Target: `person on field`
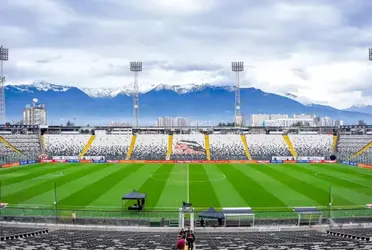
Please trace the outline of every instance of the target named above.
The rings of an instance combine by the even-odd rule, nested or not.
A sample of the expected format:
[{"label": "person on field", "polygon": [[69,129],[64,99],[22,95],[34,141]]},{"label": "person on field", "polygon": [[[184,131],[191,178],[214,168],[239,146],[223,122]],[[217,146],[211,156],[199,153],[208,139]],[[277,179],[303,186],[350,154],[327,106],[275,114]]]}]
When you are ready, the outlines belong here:
[{"label": "person on field", "polygon": [[72,212],[72,221],[75,226],[76,223],[76,212]]},{"label": "person on field", "polygon": [[186,245],[186,242],[184,238],[183,239],[181,235],[180,235],[178,240],[176,244],[176,249],[178,250],[182,250],[180,249],[184,250]]}]

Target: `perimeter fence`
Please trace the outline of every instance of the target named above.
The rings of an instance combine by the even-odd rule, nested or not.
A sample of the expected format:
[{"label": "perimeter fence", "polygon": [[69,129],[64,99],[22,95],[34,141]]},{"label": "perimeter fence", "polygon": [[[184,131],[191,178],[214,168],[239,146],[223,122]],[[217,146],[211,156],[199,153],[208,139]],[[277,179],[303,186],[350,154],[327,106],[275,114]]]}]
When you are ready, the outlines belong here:
[{"label": "perimeter fence", "polygon": [[[81,225],[105,225],[128,226],[135,226],[178,227],[179,212],[176,210],[158,210],[130,211],[122,209],[115,210],[94,208],[84,209],[66,209],[42,207],[5,207],[0,210],[0,221],[13,222],[59,224],[73,224],[72,213],[76,213],[76,219],[75,223]],[[325,208],[317,208],[317,213],[300,214],[288,208],[262,211],[254,211],[254,217],[242,215],[236,215],[232,217],[227,217],[226,224],[222,223],[228,227],[272,226],[289,226],[327,224],[372,223],[372,209],[365,207],[344,208],[340,207]],[[216,219],[212,219],[204,218],[204,225],[214,227],[221,226],[221,222]],[[201,226],[201,221],[198,214],[203,210],[195,210],[195,226]],[[185,216],[186,225],[189,225],[189,216]]]}]

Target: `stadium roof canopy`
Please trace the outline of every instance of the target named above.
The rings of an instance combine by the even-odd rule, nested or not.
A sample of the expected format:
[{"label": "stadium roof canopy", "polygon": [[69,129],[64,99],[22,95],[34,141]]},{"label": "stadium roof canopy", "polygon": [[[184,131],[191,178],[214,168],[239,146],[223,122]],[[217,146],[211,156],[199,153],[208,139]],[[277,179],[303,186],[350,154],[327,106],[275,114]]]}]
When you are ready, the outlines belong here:
[{"label": "stadium roof canopy", "polygon": [[216,211],[213,207],[210,207],[208,210],[200,212],[199,214],[199,218],[217,219],[222,219],[224,218],[224,214],[221,212]]},{"label": "stadium roof canopy", "polygon": [[131,191],[133,192],[127,194],[122,197],[122,200],[141,200],[146,198],[147,196],[147,194],[138,192],[135,190]]},{"label": "stadium roof canopy", "polygon": [[222,211],[225,216],[248,216],[255,215],[250,207],[237,207],[235,208],[223,208]]}]

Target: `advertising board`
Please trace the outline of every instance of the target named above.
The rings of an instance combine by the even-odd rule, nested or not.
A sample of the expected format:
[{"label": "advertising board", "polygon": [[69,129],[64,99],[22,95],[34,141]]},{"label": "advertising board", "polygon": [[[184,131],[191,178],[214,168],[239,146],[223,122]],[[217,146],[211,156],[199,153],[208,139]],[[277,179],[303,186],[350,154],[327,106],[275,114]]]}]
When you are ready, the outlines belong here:
[{"label": "advertising board", "polygon": [[18,162],[14,162],[12,163],[2,164],[2,168],[6,168],[18,166],[21,164]]}]

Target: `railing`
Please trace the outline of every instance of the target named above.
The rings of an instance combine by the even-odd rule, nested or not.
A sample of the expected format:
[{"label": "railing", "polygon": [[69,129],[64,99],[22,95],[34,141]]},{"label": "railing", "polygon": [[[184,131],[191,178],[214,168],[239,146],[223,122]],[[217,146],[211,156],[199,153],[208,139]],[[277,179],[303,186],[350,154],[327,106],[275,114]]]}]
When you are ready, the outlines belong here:
[{"label": "railing", "polygon": [[[76,212],[76,223],[82,225],[106,225],[129,226],[171,226],[178,225],[178,219],[179,215],[178,211],[158,211],[154,210],[136,211],[130,211],[122,209],[111,210],[105,209],[101,210],[97,208],[87,209],[65,209],[42,207],[7,207],[0,210],[1,214],[0,221],[7,221],[33,223],[72,224],[72,213]],[[367,223],[371,221],[372,217],[372,209],[359,207],[349,208],[334,208],[330,209],[325,207],[319,209],[320,214],[304,215],[300,216],[295,212],[287,208],[267,211],[254,211],[255,217],[253,222],[252,217],[231,217],[226,220],[226,226],[233,227],[246,226],[283,226],[312,225],[322,223],[322,224],[337,223],[343,224],[348,223]],[[206,226],[219,226],[217,219],[205,219]],[[197,218],[200,211],[195,211],[196,226],[200,226],[200,220]],[[186,225],[190,219],[186,217]]]}]

